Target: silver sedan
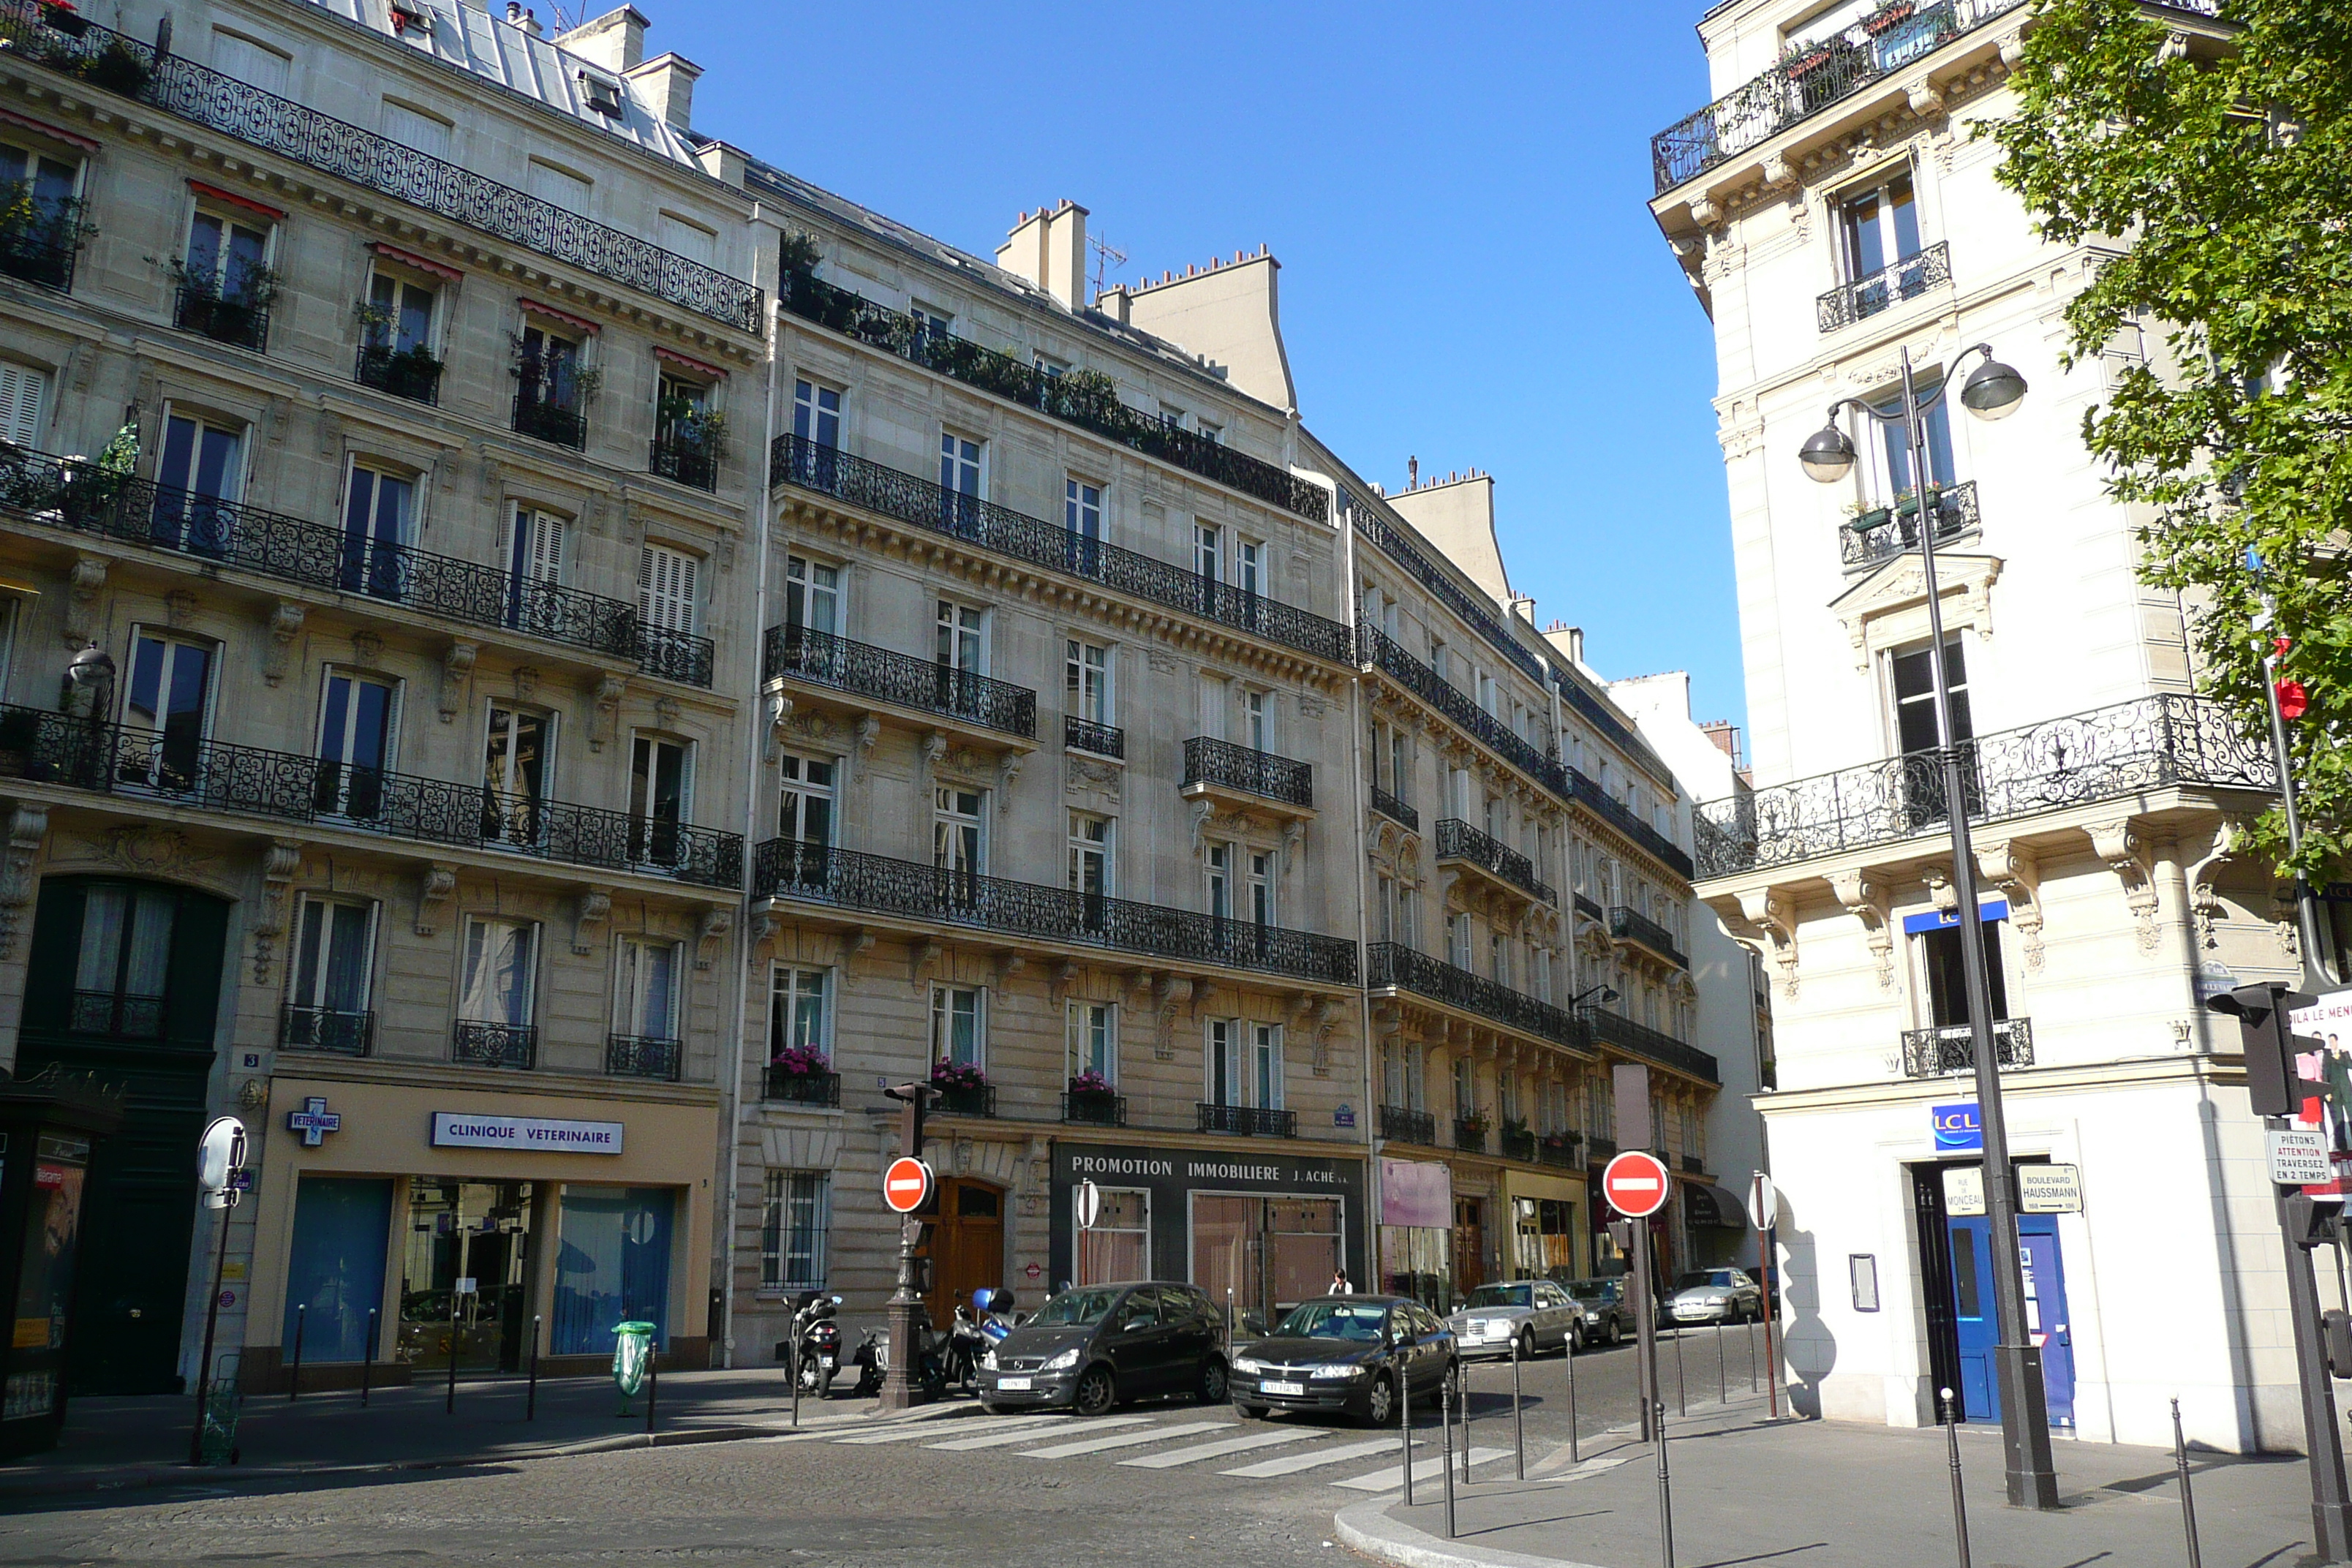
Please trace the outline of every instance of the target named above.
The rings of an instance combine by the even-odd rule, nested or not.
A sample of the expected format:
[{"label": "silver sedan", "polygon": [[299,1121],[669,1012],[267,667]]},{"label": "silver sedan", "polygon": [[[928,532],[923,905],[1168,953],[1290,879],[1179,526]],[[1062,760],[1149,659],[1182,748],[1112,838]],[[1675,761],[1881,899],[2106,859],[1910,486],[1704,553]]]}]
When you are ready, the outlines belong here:
[{"label": "silver sedan", "polygon": [[1479,1286],[1446,1322],[1454,1334],[1460,1359],[1512,1356],[1515,1346],[1522,1359],[1556,1349],[1570,1353],[1581,1349],[1587,1336],[1586,1314],[1582,1306],[1548,1279]]}]

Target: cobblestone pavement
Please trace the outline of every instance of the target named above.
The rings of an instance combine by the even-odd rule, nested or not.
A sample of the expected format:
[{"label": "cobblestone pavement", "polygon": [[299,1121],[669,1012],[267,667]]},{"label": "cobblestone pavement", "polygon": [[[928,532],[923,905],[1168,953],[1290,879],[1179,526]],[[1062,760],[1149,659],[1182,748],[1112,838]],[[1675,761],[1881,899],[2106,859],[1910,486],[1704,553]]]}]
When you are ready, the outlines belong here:
[{"label": "cobblestone pavement", "polygon": [[[124,1495],[18,1500],[0,1521],[0,1562],[13,1564],[151,1563],[736,1563],[847,1568],[940,1564],[1163,1564],[1336,1563],[1345,1554],[1330,1542],[1336,1509],[1397,1486],[1398,1435],[1286,1417],[1253,1423],[1229,1408],[1172,1404],[1124,1408],[1105,1420],[965,1418],[775,1438],[484,1464],[477,1468],[245,1488],[230,1479]],[[1507,1365],[1474,1369],[1473,1473],[1500,1479],[1512,1473]],[[1631,1415],[1632,1353],[1602,1350],[1578,1359],[1580,1429],[1589,1435]],[[1525,1368],[1528,1464],[1535,1465],[1567,1439],[1564,1365],[1555,1357]],[[1433,1485],[1438,1433],[1424,1426],[1416,1476]]]}]

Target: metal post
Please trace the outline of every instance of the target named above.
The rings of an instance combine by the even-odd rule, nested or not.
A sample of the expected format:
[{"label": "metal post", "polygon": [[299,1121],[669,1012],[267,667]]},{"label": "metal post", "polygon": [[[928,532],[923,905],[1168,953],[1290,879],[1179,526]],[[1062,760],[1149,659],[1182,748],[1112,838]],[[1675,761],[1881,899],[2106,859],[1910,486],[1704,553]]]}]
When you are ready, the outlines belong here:
[{"label": "metal post", "polygon": [[1461,1430],[1460,1458],[1462,1481],[1465,1486],[1470,1480],[1471,1461],[1470,1457],[1471,1432],[1470,1427],[1468,1378],[1466,1365],[1457,1381]]},{"label": "metal post", "polygon": [[307,1316],[307,1303],[298,1303],[288,1397],[289,1404],[299,1397],[299,1380]]},{"label": "metal post", "polygon": [[445,1407],[445,1414],[454,1415],[454,1400],[457,1378],[459,1336],[458,1305],[462,1298],[453,1290],[451,1300],[450,1333]]},{"label": "metal post", "polygon": [[799,1371],[799,1355],[800,1335],[798,1321],[799,1315],[796,1310],[788,1328],[786,1346],[786,1361],[791,1387],[791,1426],[796,1430],[800,1423],[801,1391]]},{"label": "metal post", "polygon": [[2176,1456],[2176,1467],[2180,1492],[2187,1553],[2188,1568],[2201,1568],[2201,1553],[2192,1494],[2190,1472],[2178,1400],[2176,1396],[2170,1402]]},{"label": "metal post", "polygon": [[1403,1481],[1404,1505],[1408,1508],[1413,1507],[1412,1444],[1410,1407],[1410,1387],[1409,1359],[1399,1359],[1396,1370]]},{"label": "metal post", "polygon": [[1681,1345],[1683,1331],[1678,1323],[1673,1333],[1673,1342],[1677,1381],[1677,1417],[1686,1417],[1687,1413],[1684,1360]]},{"label": "metal post", "polygon": [[1768,1227],[1762,1240],[1764,1278],[1762,1281],[1765,1370],[1772,1374],[1766,1384],[1769,1415],[1777,1420],[1779,1413],[1779,1394],[1781,1383],[1777,1340],[1777,1309],[1772,1285],[1772,1277],[1777,1250],[1777,1224]]},{"label": "metal post", "polygon": [[1642,1441],[1657,1441],[1656,1415],[1662,1407],[1657,1374],[1655,1307],[1651,1279],[1651,1242],[1649,1227],[1645,1220],[1628,1221],[1633,1232],[1633,1273],[1637,1348]]},{"label": "metal post", "polygon": [[537,1387],[539,1375],[540,1345],[542,1315],[534,1315],[531,1321],[531,1336],[528,1372],[526,1421],[535,1421]]},{"label": "metal post", "polygon": [[649,1438],[655,1434],[658,1378],[658,1346],[649,1344],[647,1360],[646,1431]]},{"label": "metal post", "polygon": [[1953,1389],[1944,1388],[1939,1391],[1948,1437],[1948,1462],[1955,1522],[1958,1568],[1970,1568],[1970,1548],[1967,1520],[1962,1470],[1958,1438]]},{"label": "metal post", "polygon": [[1727,1404],[1727,1387],[1723,1335],[1724,1323],[1719,1320],[1716,1325],[1716,1339],[1718,1359],[1718,1405]]},{"label": "metal post", "polygon": [[1675,1568],[1675,1563],[1667,1436],[1664,1423],[1664,1401],[1657,1401],[1654,1407],[1656,1470],[1659,1500],[1662,1558],[1664,1568]]},{"label": "metal post", "polygon": [[209,1295],[204,1340],[196,1383],[196,1417],[190,1437],[189,1464],[202,1465],[202,1436],[205,1426],[221,1284],[229,1237],[229,1222],[238,1194],[233,1185],[223,1194],[227,1204],[219,1210],[218,1235],[213,1286]]},{"label": "metal post", "polygon": [[365,1407],[370,1404],[373,1369],[376,1355],[380,1309],[371,1307],[368,1313],[366,1337],[363,1355],[362,1382],[360,1390],[362,1405]]},{"label": "metal post", "polygon": [[[1524,1341],[1514,1340],[1512,1357],[1513,1385],[1512,1397],[1515,1434],[1515,1457],[1517,1480],[1526,1480],[1521,1359],[1520,1352]],[[1568,1354],[1572,1360],[1572,1345]]]},{"label": "metal post", "polygon": [[1751,1394],[1760,1391],[1759,1366],[1757,1357],[1756,1334],[1756,1323],[1752,1321],[1746,1326],[1748,1355],[1750,1363]]},{"label": "metal post", "polygon": [[2059,1505],[2040,1351],[2028,1331],[2012,1163],[2010,1156],[1983,941],[1962,746],[1956,738],[1935,558],[1935,521],[1929,501],[1933,475],[1923,411],[1906,348],[1900,360],[1906,438],[1916,461],[1924,599],[1928,623],[1930,660],[1958,923],[1983,1147],[1983,1178],[1989,1222],[1998,1337],[1994,1355],[2003,1433],[2009,1504],[2054,1510]]},{"label": "metal post", "polygon": [[1568,1405],[1571,1464],[1580,1464],[1575,1363],[1578,1359],[1572,1341],[1567,1357]]},{"label": "metal post", "polygon": [[[1445,1533],[1449,1540],[1455,1537],[1455,1499],[1451,1400],[1449,1391],[1441,1385],[1442,1470],[1444,1484],[1444,1505]],[[1457,1366],[1455,1380],[1457,1386],[1462,1376]]]}]

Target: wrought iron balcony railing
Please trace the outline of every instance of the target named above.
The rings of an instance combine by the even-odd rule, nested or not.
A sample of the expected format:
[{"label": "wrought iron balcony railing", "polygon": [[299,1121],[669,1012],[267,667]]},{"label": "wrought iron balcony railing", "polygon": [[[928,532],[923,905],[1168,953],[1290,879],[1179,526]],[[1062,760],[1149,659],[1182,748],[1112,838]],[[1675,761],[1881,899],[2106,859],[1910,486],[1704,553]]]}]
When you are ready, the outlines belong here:
[{"label": "wrought iron balcony railing", "polygon": [[1066,1123],[1117,1127],[1128,1125],[1128,1100],[1124,1096],[1104,1091],[1069,1091],[1061,1096],[1061,1120]]},{"label": "wrought iron balcony railing", "polygon": [[24,194],[25,208],[16,220],[0,219],[0,274],[63,292],[70,292],[82,231],[83,205],[77,199],[49,200],[31,196],[25,183],[0,184],[0,198]]},{"label": "wrought iron balcony railing", "polygon": [[1036,735],[1036,695],[1034,691],[982,675],[789,623],[766,629],[762,671],[767,679],[790,679],[819,685],[895,705],[953,718],[984,728],[1026,738]]},{"label": "wrought iron balcony railing", "polygon": [[372,1010],[346,1011],[289,1005],[282,1008],[278,1044],[281,1048],[315,1051],[364,1058],[371,1053],[374,1015]]},{"label": "wrought iron balcony railing", "polygon": [[1576,802],[1597,815],[1617,831],[1634,842],[1636,846],[1687,880],[1696,869],[1690,855],[1608,793],[1594,780],[1571,767]]},{"label": "wrought iron balcony railing", "polygon": [[1818,111],[1893,74],[1959,36],[2023,4],[2025,0],[1948,0],[1924,5],[1914,0],[1890,0],[1844,31],[1801,50],[1793,50],[1771,68],[1652,139],[1654,190],[1662,195]]},{"label": "wrought iron balcony railing", "polygon": [[528,380],[518,390],[512,404],[512,430],[533,438],[576,450],[584,450],[586,436],[585,413],[577,402],[560,402],[545,397]]},{"label": "wrought iron balcony railing", "polygon": [[1603,1163],[1620,1152],[1619,1145],[1613,1137],[1595,1135],[1586,1139],[1586,1157],[1590,1163],[1597,1164]]},{"label": "wrought iron balcony railing", "polygon": [[359,384],[390,395],[425,405],[437,405],[439,384],[443,371],[443,363],[418,351],[396,352],[381,344],[362,344],[356,354],[354,379]]},{"label": "wrought iron balcony railing", "polygon": [[937,1114],[993,1120],[997,1113],[997,1090],[995,1086],[984,1084],[949,1085],[934,1084],[940,1094],[932,1108]]},{"label": "wrought iron balcony railing", "polygon": [[794,1072],[772,1064],[765,1068],[762,1088],[762,1099],[769,1101],[799,1104],[836,1109],[840,1104],[840,1074],[832,1071]]},{"label": "wrought iron balcony railing", "polygon": [[505,795],[485,788],[203,739],[192,733],[103,723],[30,708],[0,704],[0,776],[250,816],[306,823],[457,847],[504,852],[604,870],[655,875],[707,887],[734,889],[742,886],[742,841],[740,835],[644,818],[600,808]]},{"label": "wrought iron balcony railing", "polygon": [[1673,933],[1660,922],[1629,907],[1614,906],[1608,910],[1608,926],[1613,940],[1636,943],[1678,968],[1686,970],[1690,967],[1688,958],[1676,943]]},{"label": "wrought iron balcony railing", "polygon": [[538,1026],[530,1025],[460,1020],[453,1026],[452,1061],[456,1064],[530,1071],[536,1065]]},{"label": "wrought iron balcony railing", "polygon": [[1840,285],[1817,297],[1818,330],[1824,334],[1927,293],[1932,288],[1951,281],[1948,242],[1939,242],[1864,277]]},{"label": "wrought iron balcony railing", "polygon": [[1538,1141],[1531,1130],[1506,1125],[1496,1130],[1497,1152],[1503,1158],[1530,1163],[1535,1163]]},{"label": "wrought iron balcony railing", "polygon": [[676,1082],[681,1075],[682,1047],[677,1038],[616,1035],[608,1037],[604,1069],[607,1076],[634,1078]]},{"label": "wrought iron balcony railing", "polygon": [[1454,1147],[1458,1151],[1484,1154],[1486,1150],[1487,1128],[1484,1121],[1475,1119],[1458,1118],[1454,1121],[1453,1135]]},{"label": "wrought iron balcony railing", "polygon": [[1356,946],[1339,938],[1166,908],[1062,888],[993,878],[789,839],[772,839],[758,846],[753,858],[753,898],[777,897],[1045,941],[1280,974],[1327,984],[1353,986],[1358,972]]},{"label": "wrought iron balcony railing", "polygon": [[1542,660],[1516,639],[1489,606],[1482,604],[1424,555],[1416,546],[1369,504],[1349,494],[1345,501],[1355,530],[1381,549],[1529,678],[1542,683],[1548,676]]},{"label": "wrought iron balcony railing", "polygon": [[711,440],[694,440],[677,435],[656,436],[650,448],[649,471],[652,475],[714,493],[719,465],[719,450]]},{"label": "wrought iron balcony railing", "polygon": [[[2205,698],[2161,693],[1965,742],[1969,818],[1989,823],[2183,784],[2275,794],[2278,776],[2269,746],[2254,742],[2221,705]],[[1941,756],[1927,752],[1825,773],[1703,805],[1696,815],[1700,877],[1714,878],[1760,870],[1822,856],[1893,843],[1943,827],[1948,811]]]},{"label": "wrought iron balcony railing", "polygon": [[[1920,548],[1921,523],[1919,500],[1914,494],[1895,505],[1864,510],[1840,531],[1842,563],[1847,569],[1872,568]],[[1979,527],[1977,485],[1973,480],[1949,486],[1930,487],[1928,506],[1939,546]]]},{"label": "wrought iron balcony railing", "polygon": [[158,1038],[163,1034],[164,998],[161,995],[146,995],[110,990],[76,990],[71,999],[68,1027],[74,1033],[136,1039]]},{"label": "wrought iron balcony railing", "polygon": [[1571,1049],[1588,1050],[1591,1041],[1581,1021],[1574,1015],[1399,943],[1374,943],[1368,949],[1368,986],[1372,989],[1401,988],[1481,1016]]},{"label": "wrought iron balcony railing", "polygon": [[1066,748],[1118,759],[1124,759],[1124,732],[1118,727],[1096,722],[1066,714],[1064,720],[1064,742]]},{"label": "wrought iron balcony railing", "polygon": [[1436,1121],[1433,1112],[1387,1105],[1379,1107],[1380,1136],[1385,1140],[1409,1142],[1433,1147],[1437,1145]]},{"label": "wrought iron balcony railing", "polygon": [[1196,1102],[1199,1131],[1286,1137],[1297,1137],[1297,1113],[1293,1110]]},{"label": "wrought iron balcony railing", "polygon": [[270,312],[241,299],[224,296],[184,285],[174,291],[173,327],[257,353],[265,353]]},{"label": "wrought iron balcony railing", "polygon": [[1184,742],[1184,766],[1181,787],[1207,784],[1306,808],[1312,806],[1312,765],[1207,737],[1194,736]]},{"label": "wrought iron balcony railing", "polygon": [[1573,1131],[1546,1135],[1537,1142],[1533,1158],[1538,1163],[1559,1168],[1572,1168],[1581,1163],[1580,1135]]},{"label": "wrought iron balcony railing", "polygon": [[1035,363],[993,351],[807,274],[786,271],[782,305],[794,315],[1224,485],[1318,523],[1328,519],[1328,492],[1278,468],[1244,455],[1209,437],[1127,406],[1112,390],[1058,375]]},{"label": "wrought iron balcony railing", "polygon": [[175,53],[163,54],[143,41],[89,22],[73,36],[44,25],[41,5],[12,0],[0,7],[0,34],[15,54],[335,176],[753,334],[762,331],[764,290],[540,198],[305,107]]},{"label": "wrought iron balcony railing", "polygon": [[1565,799],[1573,797],[1562,765],[1520,736],[1369,622],[1359,625],[1361,662],[1374,666],[1446,717],[1450,721]]},{"label": "wrought iron balcony railing", "polygon": [[1605,921],[1605,913],[1602,906],[1596,900],[1582,892],[1577,892],[1572,895],[1575,912],[1598,921]]},{"label": "wrought iron balcony railing", "polygon": [[[1902,1034],[1903,1068],[1906,1078],[1919,1079],[1970,1073],[1975,1069],[1976,1056],[1971,1027],[1963,1025],[1907,1030]],[[1999,1020],[1991,1026],[1999,1066],[2002,1068],[2032,1067],[2034,1060],[2030,1019],[2019,1018]]]},{"label": "wrought iron balcony railing", "polygon": [[1538,876],[1534,864],[1527,856],[1504,845],[1482,830],[1459,818],[1442,818],[1435,824],[1436,860],[1463,859],[1476,865],[1546,903],[1556,903],[1556,891]]},{"label": "wrought iron balcony railing", "polygon": [[1721,1081],[1716,1058],[1665,1033],[1605,1009],[1590,1007],[1580,1011],[1593,1041],[1713,1083]]},{"label": "wrought iron balcony railing", "polygon": [[1110,544],[922,479],[788,433],[776,437],[772,453],[772,481],[787,483],[1036,565],[1076,577],[1337,663],[1352,662],[1352,639],[1347,626],[1118,545]]},{"label": "wrought iron balcony railing", "polygon": [[1370,800],[1372,808],[1414,832],[1419,832],[1421,824],[1418,810],[1391,793],[1376,784],[1370,786]]},{"label": "wrought iron balcony railing", "polygon": [[236,568],[324,592],[362,595],[400,608],[557,642],[637,663],[645,671],[708,687],[711,682],[709,642],[642,626],[634,605],[616,599],[516,574],[498,567],[354,535],[296,517],[109,472],[92,463],[22,450],[0,455],[0,510],[37,522]]},{"label": "wrought iron balcony railing", "polygon": [[1705,1167],[1705,1161],[1699,1154],[1685,1153],[1679,1157],[1679,1167],[1685,1173],[1696,1174],[1703,1173]]}]

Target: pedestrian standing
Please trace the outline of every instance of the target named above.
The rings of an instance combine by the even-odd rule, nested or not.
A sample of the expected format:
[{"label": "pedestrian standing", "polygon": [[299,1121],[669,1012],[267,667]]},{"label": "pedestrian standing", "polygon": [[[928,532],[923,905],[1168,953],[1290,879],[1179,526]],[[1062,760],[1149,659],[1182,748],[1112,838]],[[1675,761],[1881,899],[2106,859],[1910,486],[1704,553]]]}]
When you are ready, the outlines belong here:
[{"label": "pedestrian standing", "polygon": [[1345,1273],[1343,1266],[1336,1269],[1328,1291],[1330,1295],[1346,1295],[1352,1294],[1352,1287]]}]

